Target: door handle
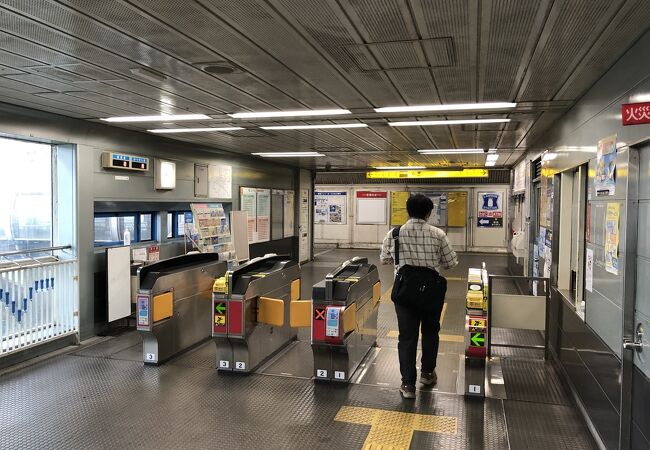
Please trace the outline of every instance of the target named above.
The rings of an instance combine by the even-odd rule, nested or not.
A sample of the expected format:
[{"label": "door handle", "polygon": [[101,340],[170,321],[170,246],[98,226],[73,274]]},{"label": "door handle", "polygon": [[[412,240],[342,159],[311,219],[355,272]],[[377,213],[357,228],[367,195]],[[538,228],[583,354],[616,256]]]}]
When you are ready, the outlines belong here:
[{"label": "door handle", "polygon": [[623,343],[623,349],[631,349],[640,352],[642,351],[644,346],[643,342],[644,330],[643,326],[640,322],[636,328],[634,338],[624,338]]}]

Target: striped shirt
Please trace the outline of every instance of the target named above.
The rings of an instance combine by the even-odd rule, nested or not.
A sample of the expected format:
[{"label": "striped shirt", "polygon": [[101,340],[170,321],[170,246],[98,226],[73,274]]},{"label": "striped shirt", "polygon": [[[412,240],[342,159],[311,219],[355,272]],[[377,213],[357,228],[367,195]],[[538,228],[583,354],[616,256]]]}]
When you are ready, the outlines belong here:
[{"label": "striped shirt", "polygon": [[[457,255],[451,247],[448,237],[443,230],[428,224],[423,219],[411,219],[399,229],[399,258],[400,266],[404,265],[421,266],[432,268],[439,272],[439,268],[450,269],[458,264]],[[394,263],[395,245],[391,229],[383,240],[380,257],[382,264]]]}]

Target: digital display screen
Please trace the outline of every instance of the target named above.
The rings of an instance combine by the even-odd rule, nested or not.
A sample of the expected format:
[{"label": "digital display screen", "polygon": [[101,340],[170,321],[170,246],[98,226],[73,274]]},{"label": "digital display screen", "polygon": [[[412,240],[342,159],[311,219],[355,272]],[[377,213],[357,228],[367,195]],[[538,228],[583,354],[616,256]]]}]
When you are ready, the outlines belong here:
[{"label": "digital display screen", "polygon": [[147,170],[147,163],[145,162],[140,162],[132,161],[131,163],[131,167],[137,169]]},{"label": "digital display screen", "polygon": [[113,167],[128,168],[129,166],[129,161],[127,160],[117,159],[113,159],[112,161],[112,165]]}]

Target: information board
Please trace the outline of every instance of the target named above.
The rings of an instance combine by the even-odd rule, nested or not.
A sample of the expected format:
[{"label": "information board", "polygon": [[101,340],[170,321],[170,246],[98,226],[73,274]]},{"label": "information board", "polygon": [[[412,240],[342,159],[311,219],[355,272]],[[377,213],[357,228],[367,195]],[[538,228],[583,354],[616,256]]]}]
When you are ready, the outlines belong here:
[{"label": "information board", "polygon": [[447,225],[450,227],[466,227],[467,205],[467,192],[448,192],[448,212]]},{"label": "information board", "polygon": [[217,199],[232,199],[232,166],[228,165],[210,165],[208,168],[208,175],[209,197]]},{"label": "information board", "polygon": [[270,240],[270,229],[271,225],[270,221],[271,209],[271,193],[270,189],[257,189],[256,219],[257,235],[256,242],[265,242]]},{"label": "information board", "polygon": [[316,191],[314,194],[314,223],[329,224],[338,224],[342,225],[347,223],[347,192],[328,192]]},{"label": "information board", "polygon": [[356,224],[386,224],[387,192],[365,191],[357,191],[356,194],[357,209],[356,214]]},{"label": "information board", "polygon": [[391,192],[391,219],[390,224],[394,226],[402,225],[408,221],[408,214],[406,208],[406,203],[410,195],[410,192]]},{"label": "information board", "polygon": [[253,188],[240,187],[240,210],[247,212],[247,226],[248,242],[253,243],[257,242],[256,224],[257,210],[257,190]]},{"label": "information board", "polygon": [[499,228],[503,227],[503,213],[502,196],[500,192],[478,192],[478,203],[477,226],[480,228]]},{"label": "information board", "polygon": [[520,163],[515,166],[514,171],[513,189],[512,190],[514,194],[517,194],[525,192],[526,186],[525,182],[526,178],[526,160],[522,160]]},{"label": "information board", "polygon": [[295,192],[292,190],[284,190],[284,237],[290,237],[294,236],[295,198]]},{"label": "information board", "polygon": [[447,225],[447,192],[413,192],[412,194],[418,193],[424,195],[432,200],[433,204],[433,209],[430,217],[428,223],[437,227]]}]

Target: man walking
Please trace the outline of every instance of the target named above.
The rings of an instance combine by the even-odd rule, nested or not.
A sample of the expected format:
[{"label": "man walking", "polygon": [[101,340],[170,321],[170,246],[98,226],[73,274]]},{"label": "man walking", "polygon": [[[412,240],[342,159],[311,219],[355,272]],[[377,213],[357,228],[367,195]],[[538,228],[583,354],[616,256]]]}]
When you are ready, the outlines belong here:
[{"label": "man walking", "polygon": [[[452,248],[444,231],[427,223],[433,209],[433,202],[426,196],[419,194],[410,197],[406,205],[409,219],[398,231],[398,254],[396,259],[393,230],[389,231],[383,241],[380,258],[383,264],[400,263],[396,270],[405,265],[429,268],[435,270],[452,268],[458,264],[457,256]],[[435,370],[439,344],[440,317],[444,300],[431,298],[431,302],[437,302],[431,308],[421,309],[395,303],[399,331],[398,350],[402,384],[399,391],[404,398],[415,399],[415,386],[417,377],[416,362],[417,349],[420,327],[422,335],[422,350],[420,382],[427,387],[437,384],[437,376]]]}]

